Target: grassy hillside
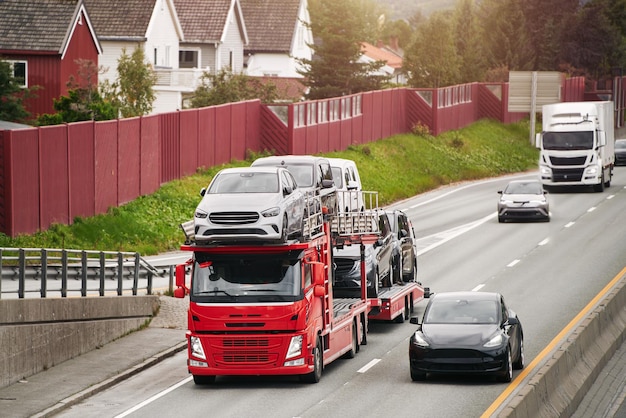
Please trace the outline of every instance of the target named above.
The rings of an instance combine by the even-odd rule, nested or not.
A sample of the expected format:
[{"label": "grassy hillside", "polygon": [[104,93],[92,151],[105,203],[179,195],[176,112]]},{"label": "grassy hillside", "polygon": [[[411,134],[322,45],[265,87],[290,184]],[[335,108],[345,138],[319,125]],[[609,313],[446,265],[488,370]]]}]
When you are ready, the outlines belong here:
[{"label": "grassy hillside", "polygon": [[[437,137],[407,134],[399,135],[365,145],[353,146],[346,151],[327,154],[328,156],[352,159],[357,162],[365,190],[379,191],[379,202],[381,206],[454,182],[495,176],[536,168],[538,153],[529,143],[529,122],[505,125],[490,121],[480,121],[462,130],[448,132]],[[146,255],[177,249],[182,242],[183,236],[179,228],[179,223],[192,219],[194,211],[200,199],[199,190],[208,184],[217,171],[227,166],[248,166],[252,159],[213,168],[189,177],[167,183],[152,195],[141,197],[123,207],[110,209],[107,214],[88,218],[77,218],[71,226],[55,225],[46,232],[11,239],[0,233],[0,247],[57,248],[133,251]]]}]

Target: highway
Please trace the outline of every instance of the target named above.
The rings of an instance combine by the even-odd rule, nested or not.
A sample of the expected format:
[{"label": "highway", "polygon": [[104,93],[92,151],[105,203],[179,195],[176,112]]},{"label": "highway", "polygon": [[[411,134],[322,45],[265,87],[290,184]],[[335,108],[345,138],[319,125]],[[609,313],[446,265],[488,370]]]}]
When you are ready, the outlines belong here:
[{"label": "highway", "polygon": [[[418,279],[433,292],[457,290],[499,291],[520,318],[524,327],[526,364],[530,364],[554,338],[624,267],[626,224],[621,218],[626,206],[626,168],[617,167],[612,186],[601,193],[584,190],[550,191],[551,217],[550,223],[498,223],[496,213],[497,192],[513,177],[535,177],[536,173],[465,183],[441,188],[392,206],[407,211],[419,238]],[[364,417],[369,416],[480,417],[508,386],[492,379],[460,376],[432,377],[424,382],[411,382],[408,369],[408,339],[415,326],[407,323],[371,323],[367,344],[352,360],[338,360],[325,369],[320,383],[312,385],[303,384],[293,377],[218,377],[215,385],[203,387],[194,385],[186,370],[186,353],[179,354],[138,375],[63,412],[62,417],[95,416],[124,417],[180,416],[247,417]],[[425,301],[417,305],[418,314],[423,311]]]}]

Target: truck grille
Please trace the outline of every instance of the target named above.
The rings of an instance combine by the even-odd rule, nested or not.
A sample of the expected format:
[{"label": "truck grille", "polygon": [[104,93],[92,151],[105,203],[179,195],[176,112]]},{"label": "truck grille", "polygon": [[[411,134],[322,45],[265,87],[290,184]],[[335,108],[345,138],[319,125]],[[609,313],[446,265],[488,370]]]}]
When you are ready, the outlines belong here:
[{"label": "truck grille", "polygon": [[550,160],[553,166],[580,166],[586,164],[587,157],[585,156],[569,158],[565,157],[560,157],[550,156]]},{"label": "truck grille", "polygon": [[256,212],[214,212],[209,215],[210,221],[215,224],[228,225],[232,225],[249,224],[257,222],[259,218],[259,214]]},{"label": "truck grille", "polygon": [[272,366],[276,364],[282,351],[281,344],[283,340],[279,337],[257,337],[247,336],[236,337],[228,336],[210,340],[211,350],[214,361],[219,365],[223,367],[248,366]]},{"label": "truck grille", "polygon": [[552,174],[552,178],[553,182],[568,182],[581,181],[583,175],[584,169],[580,168],[581,169],[554,169]]}]

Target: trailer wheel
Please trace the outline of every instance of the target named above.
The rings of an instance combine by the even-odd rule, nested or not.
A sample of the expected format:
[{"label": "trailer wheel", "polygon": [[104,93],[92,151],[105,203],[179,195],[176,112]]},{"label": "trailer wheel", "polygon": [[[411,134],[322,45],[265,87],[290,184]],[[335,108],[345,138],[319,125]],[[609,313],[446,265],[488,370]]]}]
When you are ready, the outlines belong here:
[{"label": "trailer wheel", "polygon": [[313,352],[313,356],[314,370],[310,373],[300,376],[302,382],[309,383],[318,383],[321,379],[323,367],[323,355],[321,342],[319,338]]},{"label": "trailer wheel", "polygon": [[216,376],[212,375],[193,375],[193,379],[195,384],[198,385],[206,385],[211,384],[215,382]]}]

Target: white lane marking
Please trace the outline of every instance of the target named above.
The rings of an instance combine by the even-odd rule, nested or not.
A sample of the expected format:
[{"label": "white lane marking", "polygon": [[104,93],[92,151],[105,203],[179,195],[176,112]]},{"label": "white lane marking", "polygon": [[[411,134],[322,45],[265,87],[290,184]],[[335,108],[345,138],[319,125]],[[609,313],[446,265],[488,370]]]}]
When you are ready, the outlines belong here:
[{"label": "white lane marking", "polygon": [[593,212],[596,208],[597,207],[592,207],[588,209],[587,212]]},{"label": "white lane marking", "polygon": [[165,390],[156,394],[150,398],[140,403],[134,407],[114,417],[116,418],[121,418],[125,417],[158,399],[171,392],[181,386],[191,381],[194,377],[190,376],[181,381]]},{"label": "white lane marking", "polygon": [[520,261],[521,260],[517,259],[513,261],[506,266],[508,267],[512,267],[519,263]]},{"label": "white lane marking", "polygon": [[378,359],[374,359],[357,371],[359,373],[364,373],[368,371],[368,370],[382,360]]},{"label": "white lane marking", "polygon": [[476,292],[483,288],[486,285],[484,284],[479,284],[479,285],[472,289],[471,291]]},{"label": "white lane marking", "polygon": [[496,217],[497,213],[493,213],[485,217],[476,221],[438,233],[425,237],[421,238],[416,241],[420,242],[435,238],[438,240],[431,245],[418,251],[417,256],[421,255],[468,231],[477,227],[483,224],[491,219]]},{"label": "white lane marking", "polygon": [[541,246],[545,245],[549,243],[549,238],[547,238],[538,243],[539,246]]},{"label": "white lane marking", "polygon": [[568,228],[574,225],[576,223],[574,222],[570,222],[568,223],[563,227]]},{"label": "white lane marking", "polygon": [[607,200],[611,199],[615,197],[615,195],[609,195],[607,198]]}]

